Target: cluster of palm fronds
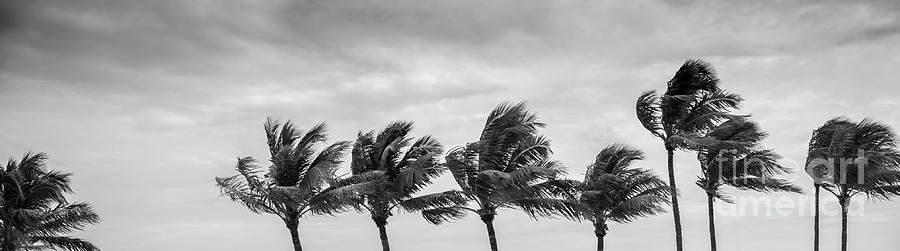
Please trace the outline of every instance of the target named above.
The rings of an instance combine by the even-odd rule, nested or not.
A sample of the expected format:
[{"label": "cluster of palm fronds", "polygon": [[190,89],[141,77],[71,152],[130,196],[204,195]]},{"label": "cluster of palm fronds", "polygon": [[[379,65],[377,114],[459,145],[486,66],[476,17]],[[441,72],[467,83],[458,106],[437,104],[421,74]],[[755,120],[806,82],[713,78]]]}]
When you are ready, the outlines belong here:
[{"label": "cluster of palm fronds", "polygon": [[[491,250],[499,250],[493,223],[501,209],[519,210],[534,218],[559,217],[593,223],[598,249],[602,251],[609,221],[623,223],[665,211],[665,205],[672,205],[677,251],[683,251],[681,225],[674,166],[674,152],[679,150],[695,152],[699,163],[697,185],[707,194],[711,251],[717,250],[713,208],[716,199],[730,204],[732,200],[725,192],[725,187],[762,192],[802,192],[797,186],[779,177],[793,171],[779,164],[780,155],[760,144],[767,134],[747,116],[733,114],[743,100],[739,95],[722,90],[715,72],[709,63],[699,60],[687,60],[668,83],[664,94],[646,91],[637,99],[636,110],[640,123],[662,142],[668,158],[668,183],[647,170],[631,167],[632,162],[644,159],[642,151],[623,144],[615,144],[601,150],[581,181],[568,179],[565,166],[553,159],[549,140],[539,132],[546,125],[522,103],[500,105],[491,112],[478,139],[450,149],[445,155],[443,146],[431,136],[411,137],[413,122],[393,122],[380,131],[360,132],[354,143],[343,141],[326,146],[325,124],[318,124],[308,131],[297,130],[290,122],[282,124],[270,119],[264,126],[270,150],[270,166],[266,169],[256,165],[252,158],[240,158],[236,167],[238,175],[215,179],[223,194],[257,212],[278,215],[291,233],[295,250],[302,250],[297,229],[301,217],[311,214],[332,214],[349,211],[369,213],[380,234],[383,250],[390,250],[386,227],[389,218],[397,210],[420,212],[426,221],[436,224],[457,220],[473,212],[485,223]],[[836,118],[816,131],[810,146],[810,158],[852,158],[868,160],[865,170],[855,165],[839,174],[828,168],[811,168],[812,173],[822,174],[816,185],[816,197],[822,187],[837,196],[844,208],[845,230],[848,199],[859,192],[883,199],[900,193],[900,155],[896,150],[894,135],[886,126],[866,120],[857,124]],[[448,170],[460,188],[448,191],[419,195],[421,191]],[[345,151],[351,151],[350,174],[337,175]],[[856,183],[842,182],[849,179],[861,181]]]},{"label": "cluster of palm fronds", "polygon": [[66,194],[71,192],[69,174],[47,169],[45,163],[46,155],[42,153],[27,154],[19,161],[9,160],[5,167],[0,165],[0,215],[0,250],[6,251],[21,250],[52,250],[93,251],[99,249],[89,242],[69,235],[70,233],[82,230],[85,226],[99,223],[99,217],[87,203],[77,202],[71,202],[66,199]]}]

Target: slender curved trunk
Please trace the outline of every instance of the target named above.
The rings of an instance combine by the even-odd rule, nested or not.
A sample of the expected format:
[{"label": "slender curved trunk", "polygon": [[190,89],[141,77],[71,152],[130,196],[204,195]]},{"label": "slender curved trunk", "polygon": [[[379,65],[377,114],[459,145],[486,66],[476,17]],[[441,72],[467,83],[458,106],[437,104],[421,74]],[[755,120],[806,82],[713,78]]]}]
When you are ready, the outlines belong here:
[{"label": "slender curved trunk", "polygon": [[708,219],[710,239],[710,251],[717,251],[715,224],[714,211],[714,199],[712,195],[708,194],[707,196],[708,198],[707,202],[708,206]]},{"label": "slender curved trunk", "polygon": [[814,251],[819,251],[819,219],[820,219],[819,215],[820,199],[819,194],[820,196],[820,187],[817,183],[815,186],[815,197],[814,230]]},{"label": "slender curved trunk", "polygon": [[841,206],[842,227],[841,236],[841,251],[847,251],[847,245],[848,239],[847,241],[848,221],[847,223],[848,215],[849,197],[844,197],[839,199]]},{"label": "slender curved trunk", "polygon": [[387,234],[386,231],[387,217],[373,217],[373,219],[379,231],[380,238],[383,250],[384,251],[390,251],[390,247]]},{"label": "slender curved trunk", "polygon": [[290,218],[292,219],[287,219],[285,222],[288,229],[290,233],[292,239],[292,243],[294,248],[294,251],[302,251],[302,246],[299,238],[298,227],[299,223],[299,219],[295,217]]},{"label": "slender curved trunk", "polygon": [[495,215],[491,214],[484,214],[486,215],[481,215],[481,220],[485,223],[487,230],[487,232],[489,239],[490,246],[492,251],[498,251],[498,246],[495,233],[495,230],[492,222],[493,222]]},{"label": "slender curved trunk", "polygon": [[666,147],[667,153],[668,174],[672,205],[673,211],[673,215],[675,228],[676,248],[677,251],[683,251],[682,238],[682,232],[680,216],[680,211],[678,201],[677,186],[676,186],[674,170],[674,148],[668,146]]}]

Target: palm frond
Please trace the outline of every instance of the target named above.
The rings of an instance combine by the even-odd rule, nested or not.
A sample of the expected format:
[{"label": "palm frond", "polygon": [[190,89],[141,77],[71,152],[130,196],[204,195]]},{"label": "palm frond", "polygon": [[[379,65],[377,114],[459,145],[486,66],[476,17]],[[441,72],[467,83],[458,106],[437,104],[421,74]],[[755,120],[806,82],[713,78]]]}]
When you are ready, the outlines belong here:
[{"label": "palm frond", "polygon": [[40,223],[34,228],[28,231],[34,234],[41,236],[52,236],[60,234],[66,234],[83,230],[85,226],[100,223],[100,218],[87,203],[75,203],[74,204],[64,205],[50,211],[44,213],[39,217]]},{"label": "palm frond", "polygon": [[626,223],[638,218],[658,214],[664,212],[663,206],[666,201],[664,197],[647,194],[637,196],[624,201],[612,208],[606,216],[607,219],[620,223]]},{"label": "palm frond", "polygon": [[685,112],[675,125],[679,130],[689,132],[694,132],[710,130],[722,122],[729,119],[735,118],[737,116],[729,114],[730,111],[738,108],[742,99],[739,95],[719,90],[720,91],[706,92],[696,97],[686,108]]},{"label": "palm frond", "polygon": [[246,181],[242,180],[240,175],[233,176],[222,178],[219,177],[215,178],[216,183],[220,188],[222,194],[229,197],[232,200],[245,206],[254,213],[264,213],[277,214],[277,212],[261,193],[256,193],[250,190]]},{"label": "palm frond", "polygon": [[655,90],[650,90],[642,93],[639,97],[636,103],[636,112],[638,120],[640,121],[643,127],[649,131],[655,136],[664,139],[665,139],[661,118],[660,100]]},{"label": "palm frond", "polygon": [[553,198],[519,198],[517,199],[509,200],[508,203],[523,211],[532,218],[551,218],[559,216],[572,220],[581,220],[581,215],[578,202],[569,200]]},{"label": "palm frond", "polygon": [[478,169],[477,167],[478,163],[477,153],[469,147],[463,146],[465,147],[457,147],[452,149],[445,157],[445,165],[450,171],[459,187],[464,191],[470,192],[472,188],[471,187],[470,180],[477,177]]},{"label": "palm frond", "polygon": [[73,237],[63,236],[40,236],[30,239],[33,241],[35,241],[37,245],[43,245],[57,249],[60,249],[72,251],[99,251],[99,248],[89,242],[85,240]]},{"label": "palm frond", "polygon": [[467,211],[475,212],[475,210],[463,207],[441,207],[439,208],[435,208],[423,210],[422,213],[423,216],[428,222],[436,225],[452,221],[458,220],[462,218],[466,215]]},{"label": "palm frond", "polygon": [[719,80],[714,69],[710,63],[699,59],[690,59],[685,62],[676,72],[672,78],[667,84],[667,90],[666,95],[692,95],[702,91],[711,92],[718,90],[718,86]]},{"label": "palm frond", "polygon": [[452,190],[443,192],[429,194],[416,197],[405,200],[400,203],[400,207],[410,212],[422,211],[435,208],[458,207],[465,206],[469,199],[460,191]]}]

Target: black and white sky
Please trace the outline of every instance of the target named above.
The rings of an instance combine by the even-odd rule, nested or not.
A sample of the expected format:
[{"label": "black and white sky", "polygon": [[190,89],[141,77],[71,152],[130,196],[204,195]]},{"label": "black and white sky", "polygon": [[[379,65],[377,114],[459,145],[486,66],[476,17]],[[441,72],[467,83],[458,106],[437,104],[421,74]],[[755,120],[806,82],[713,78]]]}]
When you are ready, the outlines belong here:
[{"label": "black and white sky", "polygon": [[[716,66],[724,88],[747,98],[740,112],[750,114],[771,134],[765,143],[783,155],[786,164],[803,162],[810,131],[833,116],[870,117],[900,129],[900,77],[900,1],[607,1],[603,0],[385,1],[351,0],[316,1],[254,0],[222,1],[43,0],[27,1],[0,0],[0,157],[18,157],[28,150],[49,152],[51,168],[74,172],[74,199],[91,202],[104,220],[80,234],[106,250],[288,250],[291,245],[280,221],[272,216],[258,216],[220,196],[212,178],[231,174],[236,157],[245,156],[266,159],[262,124],[267,116],[292,120],[304,128],[324,120],[330,124],[331,141],[354,138],[358,130],[380,129],[392,120],[414,120],[418,137],[429,133],[450,147],[476,139],[487,113],[500,102],[526,100],[548,125],[544,133],[552,139],[556,158],[568,166],[572,177],[579,179],[589,161],[606,145],[621,142],[643,148],[649,157],[638,165],[665,175],[665,157],[661,144],[641,127],[634,114],[634,100],[645,89],[661,89],[684,59],[703,58]],[[791,214],[718,216],[720,251],[810,249],[812,239],[811,195],[769,195],[796,204]],[[591,224],[549,219],[533,221],[515,210],[501,213],[496,223],[500,245],[506,250],[588,250],[595,246]],[[487,250],[484,228],[476,216],[442,226],[430,226],[417,215],[406,213],[390,218],[389,233],[395,250]],[[377,230],[366,215],[350,213],[303,219],[300,233],[309,250],[379,250]],[[860,197],[861,217],[851,217],[850,248],[857,250],[897,250],[900,202],[875,202]],[[677,155],[687,250],[707,249],[705,196],[693,183],[697,173],[695,158],[689,152]],[[610,250],[670,250],[674,241],[669,214],[612,226],[606,242]],[[835,201],[828,197],[823,224],[823,250],[837,250],[840,230]],[[754,193],[733,193],[742,202],[758,202],[764,197]],[[793,178],[809,192],[811,181],[800,171]],[[434,191],[453,187],[449,175],[436,184]]]}]

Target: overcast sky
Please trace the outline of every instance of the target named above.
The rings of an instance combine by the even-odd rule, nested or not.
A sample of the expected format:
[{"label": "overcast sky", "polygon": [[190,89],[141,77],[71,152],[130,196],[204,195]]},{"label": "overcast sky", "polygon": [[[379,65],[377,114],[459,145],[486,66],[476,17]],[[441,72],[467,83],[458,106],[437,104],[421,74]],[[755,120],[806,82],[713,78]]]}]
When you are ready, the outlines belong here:
[{"label": "overcast sky", "polygon": [[[747,98],[741,112],[750,114],[771,134],[765,144],[785,156],[785,163],[803,162],[811,130],[838,114],[860,119],[867,116],[900,129],[900,77],[900,1],[524,1],[520,0],[474,1],[128,1],[114,0],[52,1],[0,1],[0,158],[21,156],[26,150],[50,153],[49,167],[74,173],[74,198],[92,203],[104,221],[79,234],[106,250],[290,250],[290,238],[282,223],[272,215],[257,215],[220,196],[212,177],[231,175],[236,157],[249,156],[267,160],[262,124],[267,116],[293,120],[303,128],[327,120],[332,141],[353,138],[359,130],[377,129],[396,119],[416,121],[415,135],[431,134],[449,147],[477,139],[487,113],[500,102],[526,100],[548,125],[544,133],[552,139],[556,158],[568,166],[571,177],[580,179],[585,167],[604,146],[621,141],[643,149],[649,157],[638,164],[665,176],[665,155],[661,144],[640,126],[634,114],[634,101],[644,89],[661,90],[683,60],[703,57],[717,68],[724,88]],[[809,250],[812,242],[811,195],[770,195],[802,206],[786,206],[792,213],[718,215],[719,250]],[[592,250],[596,242],[590,224],[548,219],[534,221],[517,211],[502,211],[495,223],[502,250]],[[488,250],[484,225],[474,216],[443,226],[431,226],[418,215],[403,213],[391,218],[388,230],[394,250]],[[333,217],[311,217],[301,220],[300,235],[307,250],[380,250],[377,230],[367,215],[348,213]],[[900,202],[872,202],[860,197],[860,215],[849,218],[851,250],[897,250]],[[676,159],[687,251],[708,249],[704,193],[692,183],[698,174],[695,156],[682,152]],[[624,225],[612,224],[606,241],[609,250],[673,250],[672,218],[668,213]],[[822,251],[839,250],[840,221],[835,200],[824,196],[829,213],[823,216]],[[734,193],[740,204],[757,202],[764,197],[753,193]],[[448,173],[432,190],[445,190],[454,186]],[[793,178],[809,192],[812,183],[801,171]]]}]

